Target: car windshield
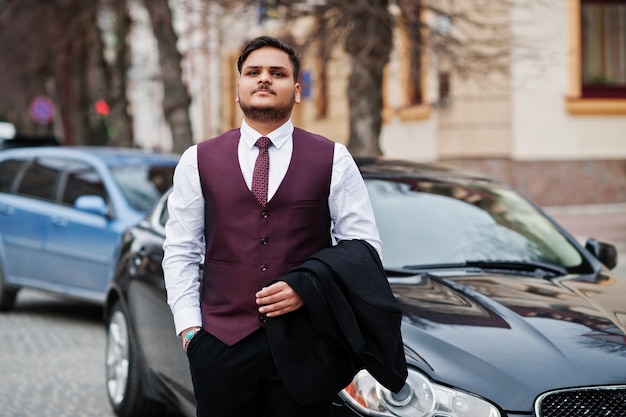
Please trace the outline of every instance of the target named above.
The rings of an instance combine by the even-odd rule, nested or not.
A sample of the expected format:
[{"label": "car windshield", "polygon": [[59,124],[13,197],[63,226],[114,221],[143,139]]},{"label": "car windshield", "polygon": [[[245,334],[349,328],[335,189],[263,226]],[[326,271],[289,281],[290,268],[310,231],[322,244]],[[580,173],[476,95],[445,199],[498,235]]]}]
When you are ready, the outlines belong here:
[{"label": "car windshield", "polygon": [[165,191],[171,187],[174,169],[174,166],[166,165],[125,165],[111,167],[112,173],[130,206],[139,211],[146,212],[152,208],[152,207]]},{"label": "car windshield", "polygon": [[469,264],[478,261],[492,261],[514,263],[544,264],[572,268],[580,265],[584,259],[578,250],[557,229],[551,222],[516,192],[504,185],[478,180],[458,180],[448,182],[436,180],[407,178],[379,179],[368,178],[366,184],[371,198],[383,244],[383,260],[386,268],[399,268],[459,264]]}]

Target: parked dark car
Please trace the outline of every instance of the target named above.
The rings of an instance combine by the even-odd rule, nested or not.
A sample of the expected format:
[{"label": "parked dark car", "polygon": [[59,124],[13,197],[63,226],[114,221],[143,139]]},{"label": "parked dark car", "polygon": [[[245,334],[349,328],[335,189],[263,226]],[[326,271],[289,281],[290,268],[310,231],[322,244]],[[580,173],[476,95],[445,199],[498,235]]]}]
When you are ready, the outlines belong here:
[{"label": "parked dark car", "polygon": [[[609,274],[618,261],[614,246],[589,239],[584,247],[530,201],[506,185],[487,178],[438,166],[379,159],[357,160],[370,194],[384,246],[383,260],[392,288],[404,311],[402,332],[409,369],[408,383],[400,393],[393,396],[363,371],[337,397],[334,416],[492,417],[539,417],[626,416],[626,280]],[[194,415],[194,401],[187,360],[174,331],[173,321],[166,300],[161,266],[167,194],[161,199],[149,216],[126,233],[117,272],[107,299],[106,386],[111,405],[118,416],[158,415],[170,406],[190,417]]]},{"label": "parked dark car", "polygon": [[130,149],[93,147],[64,147],[59,146],[11,149],[0,152],[0,310],[9,310],[13,305],[20,287],[30,287],[101,304],[104,302],[120,251],[122,234],[131,226],[142,220],[160,197],[171,186],[173,171],[179,156]]},{"label": "parked dark car", "polygon": [[49,135],[42,135],[32,136],[20,134],[17,134],[13,137],[8,139],[0,138],[0,150],[13,149],[13,148],[30,147],[53,146],[59,146],[60,144],[57,138],[53,136]]},{"label": "parked dark car", "polygon": [[54,135],[46,134],[29,135],[22,132],[18,132],[12,123],[0,121],[0,151],[7,149],[23,147],[52,146],[59,146],[60,144],[59,140]]}]

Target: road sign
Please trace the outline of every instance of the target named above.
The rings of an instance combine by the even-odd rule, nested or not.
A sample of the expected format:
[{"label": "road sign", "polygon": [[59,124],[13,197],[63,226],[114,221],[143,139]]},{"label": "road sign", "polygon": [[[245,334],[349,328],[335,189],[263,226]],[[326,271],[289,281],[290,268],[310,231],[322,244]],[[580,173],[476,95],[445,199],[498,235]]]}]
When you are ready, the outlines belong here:
[{"label": "road sign", "polygon": [[53,101],[49,97],[43,96],[38,96],[33,99],[30,105],[29,109],[29,113],[32,119],[36,122],[40,124],[45,124],[49,123],[52,119],[55,113],[55,106]]}]

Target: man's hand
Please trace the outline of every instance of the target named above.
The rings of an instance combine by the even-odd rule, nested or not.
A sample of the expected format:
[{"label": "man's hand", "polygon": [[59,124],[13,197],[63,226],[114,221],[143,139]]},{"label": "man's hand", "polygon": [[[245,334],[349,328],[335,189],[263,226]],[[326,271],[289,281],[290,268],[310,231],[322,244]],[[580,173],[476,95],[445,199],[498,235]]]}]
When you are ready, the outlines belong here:
[{"label": "man's hand", "polygon": [[278,281],[256,293],[256,303],[260,306],[259,313],[264,314],[268,317],[274,317],[288,313],[296,310],[303,306],[304,303],[300,296],[284,281]]}]

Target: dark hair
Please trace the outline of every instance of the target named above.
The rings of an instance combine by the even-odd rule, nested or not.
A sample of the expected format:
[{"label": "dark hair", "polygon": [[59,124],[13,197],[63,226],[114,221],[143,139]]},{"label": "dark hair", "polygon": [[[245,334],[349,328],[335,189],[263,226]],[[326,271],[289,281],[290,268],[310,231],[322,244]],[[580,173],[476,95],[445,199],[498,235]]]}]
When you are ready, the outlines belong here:
[{"label": "dark hair", "polygon": [[279,39],[268,36],[260,36],[250,41],[244,48],[236,63],[240,75],[241,74],[244,61],[245,61],[250,54],[254,51],[264,47],[272,47],[283,51],[288,54],[290,60],[293,66],[293,73],[294,81],[298,81],[300,69],[300,62],[298,57],[294,48]]}]

